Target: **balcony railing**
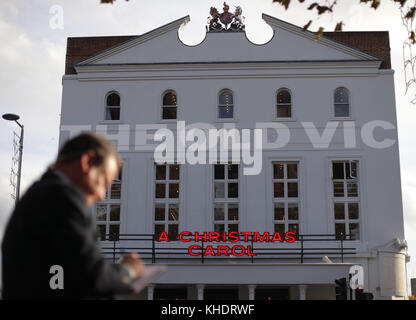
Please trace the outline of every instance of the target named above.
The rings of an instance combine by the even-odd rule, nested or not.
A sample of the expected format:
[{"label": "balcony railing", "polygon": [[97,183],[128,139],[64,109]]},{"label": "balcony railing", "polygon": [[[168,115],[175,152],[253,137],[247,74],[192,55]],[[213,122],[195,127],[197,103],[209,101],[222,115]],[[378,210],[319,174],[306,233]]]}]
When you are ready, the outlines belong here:
[{"label": "balcony railing", "polygon": [[[185,243],[179,241],[159,242],[154,234],[112,234],[106,235],[106,239],[101,242],[103,256],[115,263],[120,257],[129,252],[138,252],[143,260],[153,263],[169,260],[185,259],[192,262],[199,262],[204,263],[210,260],[220,261],[225,259],[242,260],[249,261],[253,263],[267,260],[267,262],[283,260],[303,263],[307,260],[313,260],[322,259],[325,255],[329,258],[344,262],[344,257],[356,254],[356,248],[352,246],[346,246],[350,241],[354,241],[350,235],[343,235],[319,234],[297,235],[297,240],[291,243],[269,242],[269,243],[255,241],[251,235],[248,242],[240,241],[236,243],[228,241],[224,242],[205,242],[202,240],[198,242],[193,241]],[[215,248],[218,245],[229,245],[230,247],[236,245],[251,246],[251,252],[257,256],[204,256],[203,252],[209,244]],[[192,250],[193,253],[202,253],[198,256],[191,256],[188,252],[188,247],[195,244],[201,246]]]}]

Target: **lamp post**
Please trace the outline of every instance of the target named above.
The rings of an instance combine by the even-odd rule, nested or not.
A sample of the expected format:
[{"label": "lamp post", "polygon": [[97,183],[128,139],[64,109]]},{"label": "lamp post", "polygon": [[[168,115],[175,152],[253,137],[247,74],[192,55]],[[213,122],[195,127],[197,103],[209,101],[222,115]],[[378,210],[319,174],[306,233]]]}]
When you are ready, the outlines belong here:
[{"label": "lamp post", "polygon": [[3,119],[10,121],[14,121],[18,124],[21,129],[21,132],[19,142],[19,149],[18,170],[17,175],[16,194],[15,203],[17,204],[18,201],[20,196],[20,188],[21,172],[22,156],[23,148],[23,144],[24,126],[17,121],[21,118],[17,115],[8,113],[9,114],[4,114],[2,115]]}]

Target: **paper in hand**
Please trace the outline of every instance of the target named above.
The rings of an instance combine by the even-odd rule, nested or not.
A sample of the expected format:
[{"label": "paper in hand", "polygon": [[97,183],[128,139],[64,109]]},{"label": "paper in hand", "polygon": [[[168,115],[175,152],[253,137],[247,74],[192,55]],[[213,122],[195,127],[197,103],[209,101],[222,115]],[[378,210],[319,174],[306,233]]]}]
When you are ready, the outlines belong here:
[{"label": "paper in hand", "polygon": [[146,265],[145,270],[142,275],[138,278],[132,281],[132,285],[135,293],[139,293],[141,291],[154,280],[163,273],[167,270],[167,269],[166,265]]}]

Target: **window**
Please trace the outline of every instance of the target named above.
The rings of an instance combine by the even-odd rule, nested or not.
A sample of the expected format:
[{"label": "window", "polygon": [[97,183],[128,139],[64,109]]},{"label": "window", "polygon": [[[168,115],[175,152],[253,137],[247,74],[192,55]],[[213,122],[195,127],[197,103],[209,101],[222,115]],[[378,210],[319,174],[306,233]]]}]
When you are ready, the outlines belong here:
[{"label": "window", "polygon": [[291,118],[292,116],[292,112],[291,95],[288,89],[279,89],[277,94],[276,109],[276,117],[279,118]]},{"label": "window", "polygon": [[298,162],[273,162],[273,200],[274,210],[273,214],[274,232],[278,232],[282,234],[289,231],[299,234],[299,209],[300,205],[299,190]]},{"label": "window", "polygon": [[106,103],[106,107],[105,120],[120,120],[120,98],[119,94],[115,93],[111,93],[107,96]]},{"label": "window", "polygon": [[338,88],[335,90],[334,97],[334,116],[337,117],[350,117],[350,112],[349,95],[348,90],[344,88]]},{"label": "window", "polygon": [[333,209],[335,227],[335,231],[336,239],[345,238],[345,235],[350,235],[350,239],[355,240],[359,240],[360,236],[359,225],[359,219],[360,215],[359,211],[359,190],[358,167],[358,161],[332,161]]},{"label": "window", "polygon": [[154,208],[154,232],[157,238],[160,236],[161,232],[167,232],[170,240],[177,240],[179,233],[179,225],[180,209],[179,205],[180,187],[180,166],[176,164],[162,164],[164,165],[155,164],[155,185]]},{"label": "window", "polygon": [[163,97],[162,115],[162,119],[177,119],[177,96],[175,92],[174,91],[170,91],[166,93],[165,93]]},{"label": "window", "polygon": [[121,198],[122,174],[122,170],[120,170],[117,178],[113,182],[111,186],[107,190],[105,199],[101,202],[97,202],[95,206],[95,216],[98,233],[101,241],[109,240],[112,241],[119,239],[120,227]]},{"label": "window", "polygon": [[214,231],[217,232],[239,232],[239,164],[215,164],[214,167]]},{"label": "window", "polygon": [[233,95],[231,91],[231,90],[226,89],[221,91],[219,95],[218,114],[218,118],[221,119],[232,119],[234,116],[234,110]]}]

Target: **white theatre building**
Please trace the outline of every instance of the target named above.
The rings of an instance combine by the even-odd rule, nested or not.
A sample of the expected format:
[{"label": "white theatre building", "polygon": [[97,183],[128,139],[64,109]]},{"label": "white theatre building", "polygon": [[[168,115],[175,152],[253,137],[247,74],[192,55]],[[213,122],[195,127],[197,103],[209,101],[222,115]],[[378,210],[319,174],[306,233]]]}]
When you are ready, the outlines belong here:
[{"label": "white theatre building", "polygon": [[[315,34],[263,13],[263,19],[273,30],[273,38],[260,46],[249,41],[241,24],[222,25],[214,21],[201,44],[191,46],[182,43],[178,36],[178,29],[189,20],[189,15],[141,35],[68,38],[62,102],[60,144],[82,130],[91,130],[106,136],[116,144],[123,160],[123,171],[108,191],[107,199],[92,207],[105,257],[115,262],[124,252],[138,251],[146,263],[167,264],[167,271],[135,299],[336,299],[335,279],[348,278],[351,265],[363,267],[364,290],[373,294],[375,299],[406,299],[406,276],[407,249],[404,233],[394,83],[394,72],[391,68],[388,32],[353,32],[325,33],[321,41],[315,41]],[[219,150],[196,155],[196,141],[208,148],[217,136],[208,134],[209,129],[225,129],[218,132],[222,143],[229,141],[228,160],[221,159]],[[251,235],[257,231],[258,235],[292,232],[298,236],[294,242],[255,241]],[[208,235],[245,232],[238,242],[210,240]],[[207,236],[207,241],[183,242],[177,238],[182,231]],[[246,138],[249,131],[251,157],[256,150],[258,158],[244,158],[238,144]],[[174,134],[174,146],[158,154],[174,159],[164,163],[155,158],[156,152],[171,142],[169,132]],[[201,255],[208,247],[225,249],[221,255]],[[166,232],[171,241],[157,241],[161,232]],[[253,150],[256,131],[262,142]],[[238,248],[227,257],[225,246]],[[248,247],[255,256],[238,254]]]}]

